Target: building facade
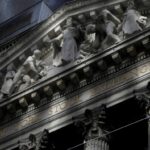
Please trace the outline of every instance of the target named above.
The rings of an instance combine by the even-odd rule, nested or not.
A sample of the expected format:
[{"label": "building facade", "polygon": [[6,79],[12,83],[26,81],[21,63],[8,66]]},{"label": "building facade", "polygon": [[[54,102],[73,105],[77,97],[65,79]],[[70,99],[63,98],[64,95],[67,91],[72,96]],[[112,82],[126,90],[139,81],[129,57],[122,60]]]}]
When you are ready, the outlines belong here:
[{"label": "building facade", "polygon": [[147,0],[136,1],[130,0],[84,0],[80,1],[76,0],[66,4],[59,9],[48,19],[37,27],[32,30],[0,47],[0,86],[1,90],[0,95],[0,150],[32,150],[36,149],[40,150],[44,149],[69,150],[83,149],[88,150],[110,150],[129,149],[150,150],[150,85],[149,81],[150,69],[150,27],[150,10],[149,12],[150,2]]}]

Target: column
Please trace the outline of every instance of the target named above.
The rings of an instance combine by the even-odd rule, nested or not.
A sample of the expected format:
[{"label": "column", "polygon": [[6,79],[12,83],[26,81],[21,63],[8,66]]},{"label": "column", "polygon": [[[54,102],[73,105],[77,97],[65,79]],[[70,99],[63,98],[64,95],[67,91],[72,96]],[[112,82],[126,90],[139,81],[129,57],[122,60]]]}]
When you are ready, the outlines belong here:
[{"label": "column", "polygon": [[147,150],[150,150],[150,117],[149,119],[150,115],[150,96],[147,94],[138,94],[137,93],[136,98],[139,102],[139,103],[144,110],[145,108],[145,112],[148,119],[147,121],[148,125],[148,143]]},{"label": "column", "polygon": [[104,105],[103,104],[100,108],[98,113],[96,113],[88,109],[85,111],[84,115],[84,119],[82,118],[83,119],[78,118],[77,122],[75,119],[75,125],[77,125],[79,127],[81,127],[80,125],[82,124],[83,134],[84,132],[84,150],[109,150],[109,142],[107,134],[106,136],[107,129],[105,128],[106,112],[106,106]]}]

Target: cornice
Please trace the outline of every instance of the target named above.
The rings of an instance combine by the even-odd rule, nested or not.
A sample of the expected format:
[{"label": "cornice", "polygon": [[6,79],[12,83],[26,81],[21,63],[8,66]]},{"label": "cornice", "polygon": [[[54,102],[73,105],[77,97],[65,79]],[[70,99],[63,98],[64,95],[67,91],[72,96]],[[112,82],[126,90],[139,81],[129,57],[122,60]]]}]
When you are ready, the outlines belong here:
[{"label": "cornice", "polygon": [[[143,40],[150,37],[150,33],[149,29],[146,29],[146,30],[126,40],[122,41],[122,42],[107,49],[100,53],[90,57],[79,63],[77,62],[72,63],[62,67],[56,68],[46,77],[40,80],[31,86],[21,92],[17,93],[14,94],[0,103],[0,107],[2,107],[10,103],[14,102],[19,99],[36,91],[41,89],[42,87],[53,84],[56,81],[65,77],[74,72],[77,72],[81,70],[87,66],[94,65],[94,64],[97,65],[97,61],[98,62],[107,58],[111,58],[112,54],[117,53],[119,53],[119,55],[123,55],[121,54],[124,53],[124,50],[129,47],[132,46],[136,45],[138,43],[142,43],[142,39]],[[143,59],[144,59],[149,56],[148,50],[145,50],[145,52],[143,51],[144,54]],[[132,57],[129,57],[130,59],[128,63],[131,64],[133,63]],[[133,56],[135,62],[137,62],[142,59],[140,58],[135,59]],[[115,65],[118,66],[118,64],[114,64],[114,66],[115,68]],[[115,72],[114,70],[113,72]],[[143,49],[144,51],[144,48]]]},{"label": "cornice", "polygon": [[[70,96],[70,99],[64,100],[66,101],[63,100],[54,105],[53,104],[53,109],[57,105],[61,103],[62,104],[61,109],[59,108],[55,114],[51,116],[46,119],[43,118],[43,121],[38,120],[40,121],[38,123],[34,123],[31,125],[25,127],[24,129],[20,130],[15,130],[16,127],[15,122],[18,123],[18,119],[14,122],[10,122],[11,126],[14,125],[13,128],[15,131],[14,134],[10,134],[9,136],[5,137],[3,137],[0,141],[0,143],[4,143],[20,136],[24,137],[23,136],[31,132],[31,131],[37,134],[45,128],[49,129],[50,132],[54,131],[59,128],[61,128],[69,123],[71,123],[71,120],[72,116],[78,116],[78,115],[83,113],[84,110],[88,108],[92,109],[96,108],[102,104],[106,104],[108,108],[109,107],[113,107],[112,106],[131,98],[134,96],[133,90],[137,87],[142,87],[149,81],[149,77],[150,75],[148,70],[150,70],[149,66],[149,62],[145,63],[147,64],[140,65],[139,67],[133,69],[133,68],[129,71],[127,72],[132,72],[129,77],[131,80],[124,81],[124,83],[121,82],[121,80],[115,79],[115,81],[119,81],[116,85],[114,81],[112,83],[111,79],[114,80],[114,76],[113,77],[106,81],[108,81],[109,86],[107,85],[102,93],[98,90],[99,89],[98,87],[102,86],[101,88],[103,88],[102,84],[106,82],[100,83],[102,82],[96,82],[92,85],[89,85],[79,92],[77,92],[77,91]],[[38,119],[43,116],[39,115],[48,109],[49,109],[49,105],[45,105],[42,109],[37,112],[38,118]],[[71,107],[67,109],[63,109],[65,108],[64,102],[70,101],[71,100],[72,101],[69,106]],[[136,72],[132,70],[136,70],[138,68],[140,72],[138,73],[141,73],[140,78],[135,74]],[[146,72],[142,72],[144,71],[140,69],[145,65],[148,67]],[[75,99],[71,98],[71,97],[75,97],[74,96],[78,97],[80,100]],[[7,130],[12,131],[13,130],[9,130],[10,126],[6,126]],[[88,94],[90,91],[95,93],[91,94],[93,95]],[[31,116],[30,115],[27,118],[33,117]],[[124,90],[124,89],[129,89],[125,91]],[[132,79],[133,77],[134,75],[134,79]],[[95,89],[97,89],[97,92],[96,91]],[[122,76],[121,73],[120,76]],[[111,88],[108,87],[110,86]]]}]

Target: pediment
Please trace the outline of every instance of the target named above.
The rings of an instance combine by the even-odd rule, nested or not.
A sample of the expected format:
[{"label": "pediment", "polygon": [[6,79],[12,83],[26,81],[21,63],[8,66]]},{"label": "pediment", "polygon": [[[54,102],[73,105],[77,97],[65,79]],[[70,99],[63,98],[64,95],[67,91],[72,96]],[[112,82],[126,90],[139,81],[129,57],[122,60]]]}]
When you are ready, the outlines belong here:
[{"label": "pediment", "polygon": [[[133,7],[129,8],[127,0],[112,0],[105,2],[98,0],[86,0],[82,1],[74,1],[63,6],[52,16],[48,20],[31,30],[21,37],[12,45],[6,51],[2,51],[0,61],[0,70],[1,94],[0,107],[1,114],[7,113],[9,117],[8,120],[4,120],[4,124],[10,119],[15,119],[19,116],[26,116],[31,113],[31,120],[26,121],[26,118],[21,120],[22,126],[19,128],[24,132],[27,127],[34,125],[39,121],[41,121],[41,129],[44,125],[42,124],[43,119],[48,120],[46,126],[50,121],[54,121],[66,115],[67,110],[70,109],[73,114],[74,112],[73,108],[82,109],[82,105],[86,107],[95,102],[95,106],[101,104],[104,102],[109,105],[119,102],[126,97],[133,96],[132,90],[136,87],[137,81],[141,87],[145,82],[147,83],[150,70],[149,64],[150,32],[150,16],[149,7],[145,7],[142,2],[141,7],[137,7],[137,3],[133,4],[129,4]],[[119,92],[128,87],[127,82],[129,85],[129,93],[124,92],[122,97],[117,96]],[[16,120],[14,129],[7,124],[6,126],[10,127],[13,135],[18,128],[18,123]],[[107,93],[106,95],[116,94],[116,97],[112,97],[112,99],[104,97],[103,93]],[[96,101],[96,97],[101,97],[101,102]],[[62,51],[67,54],[63,54],[63,63],[62,60]],[[131,20],[133,21],[130,28],[129,21],[131,24]],[[74,25],[70,26],[70,21]],[[0,136],[5,138],[5,134]],[[40,116],[37,118],[36,113]],[[136,18],[140,20],[132,20]],[[65,26],[68,22],[69,26]],[[93,32],[89,34],[85,32]],[[72,45],[74,47],[72,52]]]},{"label": "pediment", "polygon": [[[101,1],[95,0],[93,1],[82,1],[80,2],[76,1],[65,5],[47,20],[37,27],[18,39],[12,48],[10,47],[6,54],[2,52],[0,63],[1,74],[1,99],[2,103],[6,99],[11,99],[11,96],[16,95],[34,87],[40,87],[43,82],[45,87],[51,82],[50,91],[54,91],[51,87],[56,86],[60,91],[66,88],[65,84],[62,78],[66,78],[65,75],[70,74],[69,78],[74,79],[78,82],[80,77],[76,73],[72,75],[68,72],[74,72],[83,68],[84,75],[81,75],[81,79],[85,74],[85,77],[92,76],[93,70],[90,66],[94,59],[96,60],[100,59],[97,64],[103,71],[108,68],[112,62],[114,63],[113,68],[117,64],[121,63],[127,55],[134,57],[140,52],[136,48],[138,44],[131,45],[136,42],[136,43],[140,42],[142,46],[148,49],[149,39],[149,10],[143,6],[136,9],[137,3],[132,2],[128,2],[124,0],[120,1],[113,1],[105,3]],[[126,49],[125,51],[118,53],[119,49]],[[75,48],[70,49],[72,45]],[[143,38],[142,33],[146,36]],[[108,62],[105,61],[111,58]]]}]

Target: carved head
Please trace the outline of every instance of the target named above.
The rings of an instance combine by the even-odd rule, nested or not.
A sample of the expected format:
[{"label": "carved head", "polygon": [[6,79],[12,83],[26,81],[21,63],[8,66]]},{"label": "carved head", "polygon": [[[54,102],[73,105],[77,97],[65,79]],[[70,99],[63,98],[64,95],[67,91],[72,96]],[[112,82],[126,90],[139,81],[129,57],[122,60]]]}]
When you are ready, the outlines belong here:
[{"label": "carved head", "polygon": [[23,82],[27,83],[31,82],[31,80],[30,76],[26,75],[24,75],[23,78]]},{"label": "carved head", "polygon": [[100,14],[100,15],[102,18],[102,20],[106,20],[108,16],[108,14],[110,14],[109,10],[105,9],[103,9]]},{"label": "carved head", "polygon": [[133,0],[129,0],[128,3],[127,7],[128,6],[127,10],[128,9],[135,9],[135,4]]},{"label": "carved head", "polygon": [[38,49],[37,49],[34,51],[34,55],[36,59],[40,59],[41,57],[41,51]]},{"label": "carved head", "polygon": [[89,24],[88,26],[87,24],[86,31],[87,34],[95,33],[96,29],[96,28],[95,24]]},{"label": "carved head", "polygon": [[68,17],[66,21],[66,26],[72,26],[73,22],[73,21],[72,17]]}]

